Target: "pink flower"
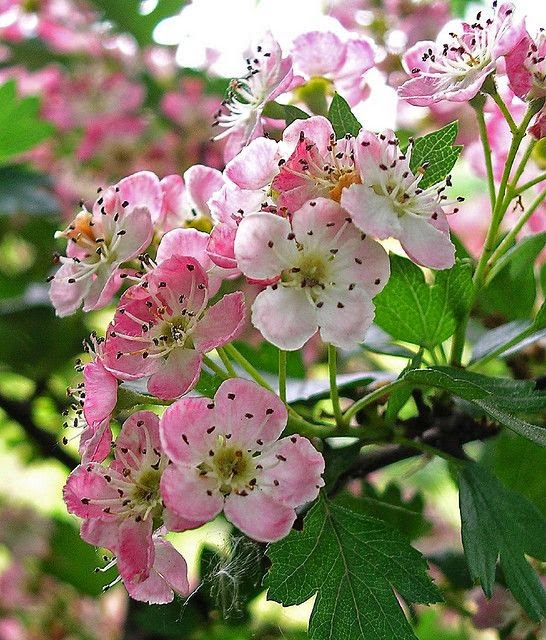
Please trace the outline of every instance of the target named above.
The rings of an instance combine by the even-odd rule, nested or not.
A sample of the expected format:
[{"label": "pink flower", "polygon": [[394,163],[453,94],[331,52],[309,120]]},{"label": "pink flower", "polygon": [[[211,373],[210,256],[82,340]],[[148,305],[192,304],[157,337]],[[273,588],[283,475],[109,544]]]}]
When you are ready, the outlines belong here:
[{"label": "pink flower", "polygon": [[361,181],[359,173],[355,165],[355,139],[349,136],[337,142],[332,126],[328,120],[320,115],[304,120],[299,120],[288,126],[283,135],[283,144],[295,148],[288,160],[281,165],[280,173],[272,181],[272,189],[279,193],[278,200],[279,207],[286,207],[288,211],[293,212],[305,204],[308,200],[319,197],[327,197],[339,202],[344,188]]},{"label": "pink flower", "polygon": [[361,342],[373,319],[374,309],[371,300],[385,285],[389,276],[389,260],[383,248],[358,230],[345,210],[334,201],[321,198],[306,204],[293,214],[292,222],[272,213],[249,214],[240,222],[235,242],[235,253],[239,267],[244,274],[252,279],[273,282],[257,296],[252,308],[252,322],[267,340],[281,349],[294,350],[301,348],[319,328],[322,340],[342,348],[352,349]]},{"label": "pink flower", "polygon": [[263,131],[261,116],[266,103],[293,88],[301,80],[294,77],[291,58],[282,58],[282,52],[279,45],[270,34],[266,34],[260,43],[251,54],[248,60],[248,74],[243,78],[231,81],[228,99],[224,101],[217,115],[215,124],[225,129],[214,138],[218,140],[229,137],[224,152],[225,161],[232,158],[255,137],[262,135]]},{"label": "pink flower", "polygon": [[546,137],[546,110],[543,108],[537,115],[533,124],[528,131],[535,139],[540,140]]},{"label": "pink flower", "polygon": [[192,228],[178,228],[170,231],[163,236],[157,249],[156,260],[158,264],[174,256],[195,258],[206,273],[208,278],[208,289],[209,297],[214,296],[218,291],[224,279],[233,277],[240,274],[237,269],[227,269],[220,267],[212,261],[207,251],[210,235]]},{"label": "pink flower", "polygon": [[69,240],[66,257],[60,257],[61,267],[52,279],[50,297],[58,316],[70,315],[83,303],[84,312],[106,306],[120,285],[123,272],[119,265],[138,256],[150,243],[153,232],[152,223],[158,216],[161,210],[161,190],[158,178],[150,172],[140,172],[122,180],[115,186],[102,191],[91,212],[84,208],[64,231],[58,233],[56,237],[64,237]]},{"label": "pink flower", "polygon": [[506,70],[511,88],[516,95],[523,100],[546,96],[546,36],[543,31],[539,32],[535,40],[525,31],[523,37],[506,56]]},{"label": "pink flower", "polygon": [[212,221],[208,201],[213,194],[221,188],[225,181],[222,175],[218,170],[201,165],[196,165],[189,168],[184,174],[183,178],[178,175],[169,175],[161,180],[161,186],[164,194],[163,209],[161,220],[162,229],[166,231],[183,226],[190,226],[198,228],[203,231],[211,231]]},{"label": "pink flower", "polygon": [[413,77],[404,83],[398,90],[400,96],[412,104],[419,106],[427,106],[433,103],[444,100],[459,102],[466,102],[478,93],[487,76],[495,71],[497,58],[509,53],[522,37],[523,25],[513,23],[513,6],[505,2],[497,9],[492,17],[482,17],[483,12],[479,12],[473,24],[463,23],[449,24],[449,39],[442,32],[435,42],[429,41],[419,42],[408,50],[404,57],[404,67]]},{"label": "pink flower", "polygon": [[244,322],[244,298],[241,291],[226,295],[219,302],[207,309],[209,297],[207,276],[196,259],[176,256],[162,262],[142,279],[141,283],[128,289],[122,297],[113,321],[108,331],[105,348],[105,366],[120,379],[133,380],[149,376],[147,386],[150,393],[162,399],[177,398],[195,386],[199,377],[203,354],[234,339],[242,329]]},{"label": "pink flower", "polygon": [[375,60],[374,48],[371,40],[364,37],[355,37],[343,42],[338,36],[331,32],[320,32],[316,31],[299,35],[294,41],[292,55],[296,70],[308,79],[317,76],[327,78],[333,82],[337,91],[346,98],[351,106],[355,105],[367,96],[367,88],[363,80],[365,72],[374,66]]},{"label": "pink flower", "polygon": [[259,541],[271,542],[288,535],[296,516],[295,508],[316,498],[323,483],[324,460],[307,439],[297,435],[277,440],[287,423],[287,409],[276,395],[247,380],[229,379],[220,386],[212,403],[209,399],[189,397],[181,399],[169,407],[162,417],[160,427],[163,446],[174,464],[167,469],[161,481],[161,492],[166,505],[183,519],[194,520],[197,526],[212,519],[223,510],[226,517],[245,534]]},{"label": "pink flower", "polygon": [[419,183],[423,174],[412,172],[409,165],[410,159],[402,153],[393,132],[388,130],[378,136],[364,131],[359,134],[356,143],[356,160],[362,184],[353,184],[342,191],[341,204],[352,216],[356,226],[364,232],[380,239],[391,237],[397,238],[410,258],[421,265],[437,269],[450,268],[454,263],[454,247],[449,238],[449,229],[445,213],[440,205],[444,202],[445,182],[421,190]]},{"label": "pink flower", "polygon": [[[152,582],[156,581],[153,571],[157,547],[152,536],[153,531],[161,521],[171,530],[185,530],[194,524],[175,516],[164,507],[159,489],[161,477],[168,464],[168,459],[162,450],[159,434],[159,418],[151,411],[141,411],[133,414],[124,423],[114,449],[114,459],[108,467],[95,463],[80,465],[71,473],[63,490],[63,495],[68,511],[84,519],[81,530],[81,537],[91,544],[107,548],[117,556],[117,564],[123,581],[138,592],[137,586],[152,577]],[[155,566],[155,572],[163,574],[161,560]]]}]

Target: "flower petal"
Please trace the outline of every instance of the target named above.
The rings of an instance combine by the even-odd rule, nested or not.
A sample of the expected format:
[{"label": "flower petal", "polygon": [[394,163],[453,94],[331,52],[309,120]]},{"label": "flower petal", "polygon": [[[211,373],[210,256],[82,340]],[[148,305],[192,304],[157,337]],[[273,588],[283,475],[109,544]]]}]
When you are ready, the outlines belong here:
[{"label": "flower petal", "polygon": [[351,215],[355,224],[365,233],[370,234],[379,239],[385,239],[389,237],[398,237],[401,232],[401,225],[398,217],[392,206],[391,202],[388,198],[377,195],[371,188],[364,185],[354,184],[342,191],[341,204]]},{"label": "flower petal", "polygon": [[148,391],[159,398],[167,400],[179,397],[194,387],[198,380],[200,374],[202,357],[199,353],[193,349],[188,349],[181,347],[172,350],[164,361],[163,360],[156,372],[149,378],[147,385]]},{"label": "flower petal", "polygon": [[196,351],[206,353],[217,347],[234,340],[241,332],[245,323],[245,305],[244,294],[240,291],[223,296],[220,301],[208,308],[203,317],[197,325],[192,334]]},{"label": "flower petal", "polygon": [[227,164],[224,172],[226,177],[242,189],[251,190],[255,190],[260,189],[269,184],[278,171],[278,162],[277,149],[278,143],[273,140],[261,137],[251,141],[248,146],[242,149],[238,155]]},{"label": "flower petal", "polygon": [[296,517],[294,509],[278,502],[266,493],[256,489],[245,496],[231,494],[227,497],[224,511],[226,518],[245,534],[254,539],[261,542],[274,542],[286,536],[290,531]]},{"label": "flower petal", "polygon": [[403,248],[411,259],[421,265],[435,269],[449,269],[455,264],[455,248],[448,234],[437,229],[427,220],[418,216],[405,215],[401,220],[403,231],[399,238]]},{"label": "flower petal", "polygon": [[373,321],[375,308],[368,294],[360,289],[355,289],[351,291],[330,290],[325,292],[321,298],[322,306],[317,311],[317,321],[319,325],[321,339],[325,342],[347,350],[353,350],[363,341],[367,330]]},{"label": "flower petal", "polygon": [[152,539],[152,517],[142,520],[137,521],[132,518],[128,518],[122,521],[119,527],[119,543],[117,555],[117,564],[120,574],[125,581],[141,581],[148,577],[154,561],[154,549]]}]

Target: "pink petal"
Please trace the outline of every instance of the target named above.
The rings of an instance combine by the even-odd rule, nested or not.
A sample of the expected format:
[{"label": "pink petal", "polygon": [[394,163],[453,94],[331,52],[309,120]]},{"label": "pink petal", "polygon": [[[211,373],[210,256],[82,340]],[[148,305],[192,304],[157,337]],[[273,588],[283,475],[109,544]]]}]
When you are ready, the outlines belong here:
[{"label": "pink petal", "polygon": [[238,337],[245,324],[245,301],[243,292],[236,292],[223,296],[221,300],[211,307],[207,309],[203,317],[196,326],[193,335],[195,349],[202,353],[206,353],[217,347],[232,341]]},{"label": "pink petal", "polygon": [[185,397],[175,402],[165,410],[160,421],[160,431],[162,447],[171,460],[177,464],[181,463],[191,465],[194,461],[197,465],[203,459],[210,448],[211,440],[216,439],[216,433],[207,434],[207,430],[215,423],[214,403],[207,398],[199,397]]},{"label": "pink petal", "polygon": [[100,422],[111,415],[117,401],[117,391],[118,387],[117,380],[104,366],[100,359],[89,363],[84,366],[83,374],[85,393],[84,405],[83,409],[85,418],[88,423]]},{"label": "pink petal", "polygon": [[246,216],[240,223],[235,240],[234,248],[238,266],[245,275],[254,279],[265,280],[274,278],[280,274],[283,269],[292,264],[297,252],[294,241],[287,238],[292,231],[290,224],[286,219],[271,213],[256,213]]},{"label": "pink petal", "polygon": [[112,436],[112,432],[109,423],[109,416],[104,421],[88,425],[83,431],[80,437],[79,450],[81,458],[83,464],[90,462],[102,462],[109,454],[111,450]]},{"label": "pink petal", "polygon": [[[309,440],[298,435],[294,435],[280,440],[265,451],[262,457],[264,469],[259,481],[259,486],[275,500],[293,508],[315,499],[318,495],[319,488],[325,485],[321,476],[324,471],[325,465],[323,457],[313,446]],[[284,460],[279,461],[279,454]],[[266,490],[264,483],[269,485]]]},{"label": "pink petal", "polygon": [[80,530],[80,534],[82,539],[93,546],[106,548],[116,555],[118,550],[118,542],[119,522],[115,519],[104,520],[92,518],[83,521]]},{"label": "pink petal", "polygon": [[320,336],[323,341],[344,349],[353,350],[363,341],[367,330],[373,321],[375,308],[368,294],[358,289],[352,291],[334,290],[328,291],[321,297],[322,307],[317,310],[317,321],[320,328]]},{"label": "pink petal", "polygon": [[511,90],[520,98],[524,100],[532,87],[532,75],[524,64],[526,60],[532,41],[526,32],[524,38],[505,56],[506,68],[506,72],[508,76]]},{"label": "pink petal", "polygon": [[234,223],[233,226],[223,223],[213,228],[210,237],[207,248],[207,252],[213,262],[222,268],[230,269],[238,267],[234,253],[234,243],[237,229]]},{"label": "pink petal", "polygon": [[401,218],[403,231],[399,239],[403,248],[411,259],[417,263],[435,269],[449,269],[455,264],[455,248],[449,237],[449,234],[436,229],[429,221],[420,217],[411,215],[406,215]]},{"label": "pink petal", "polygon": [[184,466],[172,465],[163,472],[160,488],[162,497],[167,507],[176,515],[194,523],[196,527],[213,519],[223,508],[223,498],[217,487],[217,481],[209,477],[200,475],[198,469]]},{"label": "pink petal", "polygon": [[313,116],[307,119],[295,121],[284,130],[281,146],[283,152],[287,155],[291,154],[294,150],[300,138],[301,131],[303,131],[304,136],[315,143],[320,153],[326,153],[327,147],[330,143],[330,137],[334,132],[331,123],[324,116]]},{"label": "pink petal", "polygon": [[123,179],[117,184],[121,201],[127,201],[130,207],[142,207],[148,210],[153,222],[157,221],[161,214],[163,199],[163,195],[159,179],[155,174],[149,171],[140,171]]},{"label": "pink petal", "polygon": [[140,461],[146,455],[144,451],[150,451],[154,449],[161,450],[161,444],[159,432],[159,418],[153,411],[143,410],[132,414],[126,419],[116,440],[116,450],[128,449],[136,456],[136,461],[132,456],[127,458],[128,465],[136,469],[140,466]]},{"label": "pink petal", "polygon": [[182,555],[166,540],[159,538],[155,542],[155,557],[154,570],[159,573],[173,590],[182,595],[187,595],[189,592],[189,585],[187,575],[187,565]]},{"label": "pink petal", "polygon": [[351,215],[356,226],[365,233],[370,234],[380,239],[385,239],[389,237],[398,237],[402,230],[400,220],[393,208],[391,202],[388,198],[377,195],[371,188],[364,185],[354,184],[342,191],[341,204]]},{"label": "pink petal", "polygon": [[163,360],[157,370],[150,378],[147,385],[148,391],[159,398],[167,400],[179,397],[194,387],[198,380],[201,368],[201,355],[196,350],[180,347],[171,351],[166,359]]},{"label": "pink petal", "polygon": [[278,166],[277,143],[273,140],[266,138],[257,138],[251,142],[234,158],[227,164],[224,172],[227,178],[241,188],[247,190],[255,190],[260,189],[268,184],[278,172]]},{"label": "pink petal", "polygon": [[148,577],[153,564],[154,556],[154,549],[152,539],[152,518],[150,517],[145,520],[137,521],[133,518],[125,519],[119,526],[119,545],[117,555],[117,564],[120,574],[125,581],[141,581]]},{"label": "pink petal", "polygon": [[227,433],[231,434],[233,441],[242,444],[248,443],[248,448],[256,446],[256,441],[260,440],[265,444],[275,441],[279,437],[286,425],[288,414],[285,406],[278,396],[253,382],[247,380],[232,378],[222,383],[215,394],[215,415],[223,418],[220,433]]},{"label": "pink petal", "polygon": [[252,323],[260,331],[264,338],[279,348],[286,350],[296,350],[301,348],[317,330],[318,326],[315,310],[308,301],[304,291],[300,289],[287,288],[280,286],[275,289],[269,287],[258,295],[252,307]]},{"label": "pink petal", "polygon": [[214,192],[218,191],[223,185],[225,181],[221,173],[216,169],[200,165],[194,165],[184,172],[184,179],[186,186],[186,194],[188,198],[201,215],[208,215],[209,212],[208,201]]},{"label": "pink petal", "polygon": [[304,74],[308,77],[317,76],[325,76],[328,74],[334,73],[345,63],[346,48],[337,36],[331,32],[321,32],[315,31],[300,35],[294,39],[294,43],[292,52],[298,71]]},{"label": "pink petal", "polygon": [[273,542],[287,536],[296,518],[295,510],[279,502],[257,488],[246,496],[242,496],[232,493],[226,499],[224,510],[226,518],[245,534],[258,541],[265,542]]},{"label": "pink petal", "polygon": [[92,282],[90,277],[83,278],[74,282],[68,282],[68,279],[77,278],[82,270],[81,266],[74,263],[64,263],[55,274],[54,278],[51,282],[50,286],[49,295],[57,316],[64,317],[73,313],[78,309],[91,286]]},{"label": "pink petal", "polygon": [[104,504],[93,504],[94,500],[112,499],[117,500],[119,497],[116,490],[104,477],[105,467],[96,463],[88,463],[77,467],[71,472],[63,489],[63,498],[69,512],[83,518],[100,518],[108,520],[114,516],[103,512]]},{"label": "pink petal", "polygon": [[117,263],[132,259],[148,247],[153,235],[153,229],[150,211],[147,207],[138,206],[128,210],[120,221],[117,232],[126,232],[120,238],[116,248]]}]

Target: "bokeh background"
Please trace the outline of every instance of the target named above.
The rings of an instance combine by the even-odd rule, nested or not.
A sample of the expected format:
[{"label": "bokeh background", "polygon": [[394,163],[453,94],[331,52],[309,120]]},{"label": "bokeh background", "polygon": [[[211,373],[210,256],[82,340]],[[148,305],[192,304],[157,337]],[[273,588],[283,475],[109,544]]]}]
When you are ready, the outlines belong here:
[{"label": "bokeh background", "polygon": [[[408,135],[461,119],[460,141],[471,146],[477,136],[467,108],[440,107],[432,111],[397,104],[394,87],[403,79],[400,52],[419,39],[432,38],[453,13],[460,16],[470,9],[466,0],[197,0],[187,3],[182,0],[0,0],[0,640],[128,640],[172,638],[195,640],[304,639],[311,604],[285,609],[267,601],[258,580],[262,551],[244,540],[231,538],[227,525],[220,520],[194,532],[173,535],[172,541],[187,556],[195,591],[188,601],[161,607],[130,603],[121,584],[102,593],[115,574],[95,570],[105,564],[99,553],[78,539],[78,522],[65,512],[61,491],[69,470],[77,464],[77,431],[71,428],[70,389],[80,381],[73,362],[82,355],[82,340],[92,331],[104,332],[110,310],[57,319],[48,300],[46,278],[51,274],[57,245],[53,234],[75,215],[79,201],[92,202],[98,189],[144,168],[163,177],[198,163],[223,168],[222,142],[211,142],[213,117],[230,79],[244,73],[243,54],[256,34],[269,28],[287,51],[294,36],[309,30],[355,31],[375,38],[382,60],[368,75],[369,99],[355,111],[367,128],[398,127]],[[498,639],[492,627],[495,615],[511,615],[521,621],[521,640],[530,636],[521,612],[505,593],[499,592],[488,612],[478,592],[471,590],[461,553],[456,490],[442,462],[405,461],[373,475],[365,489],[370,499],[370,511],[399,526],[432,561],[432,570],[452,596],[445,606],[409,612],[420,640]],[[506,483],[532,499],[546,514],[546,499],[537,469],[546,462],[544,451],[505,435],[473,452]],[[475,214],[485,187],[481,178],[472,176],[464,159],[455,179],[467,199],[455,228],[470,252],[478,250],[485,225]],[[347,368],[381,370],[400,366],[400,360],[366,353]],[[518,355],[520,367],[538,371],[545,355],[540,345]],[[534,25],[546,17],[543,2],[518,2]],[[325,376],[320,353],[305,353],[311,377]],[[511,304],[491,303],[494,322],[513,320]],[[247,354],[264,370],[272,366],[267,350],[247,347]],[[301,362],[291,368],[293,378],[304,374]],[[377,497],[390,507],[378,507]]]}]

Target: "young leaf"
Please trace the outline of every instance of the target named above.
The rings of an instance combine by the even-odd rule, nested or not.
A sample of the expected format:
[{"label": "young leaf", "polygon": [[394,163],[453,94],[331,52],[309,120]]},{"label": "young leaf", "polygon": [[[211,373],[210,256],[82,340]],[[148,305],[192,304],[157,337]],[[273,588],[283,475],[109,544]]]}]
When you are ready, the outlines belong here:
[{"label": "young leaf", "polygon": [[272,565],[266,581],[269,588],[268,597],[286,606],[301,603],[318,593],[310,620],[309,635],[312,640],[416,640],[414,635],[394,594],[394,589],[408,602],[433,603],[441,600],[440,593],[426,573],[427,565],[421,554],[411,547],[403,536],[379,520],[358,514],[329,501],[323,495],[306,516],[303,532],[292,531],[288,537],[270,546],[268,552]]},{"label": "young leaf", "polygon": [[333,98],[328,111],[328,118],[332,124],[335,133],[338,139],[343,138],[347,133],[353,136],[357,136],[362,126],[352,112],[346,100],[336,93]]},{"label": "young leaf", "polygon": [[39,113],[39,98],[35,96],[29,96],[19,99],[16,94],[16,85],[15,80],[10,80],[0,87],[0,104],[2,108],[0,112],[0,164],[4,163],[13,156],[28,150],[52,135],[54,128],[50,123],[40,120]]},{"label": "young leaf", "polygon": [[459,145],[453,145],[458,131],[458,123],[455,121],[439,130],[416,139],[413,144],[411,152],[410,167],[414,174],[420,167],[426,167],[423,177],[418,186],[424,189],[441,181],[447,176],[453,167],[462,149]]},{"label": "young leaf", "polygon": [[269,101],[266,105],[263,112],[263,115],[270,118],[281,120],[285,120],[287,126],[296,120],[301,119],[306,119],[310,117],[308,113],[293,105],[287,104],[281,104],[275,101]]},{"label": "young leaf", "polygon": [[542,446],[546,446],[546,429],[520,419],[513,413],[528,413],[539,412],[546,407],[546,393],[534,390],[534,382],[491,377],[449,367],[432,367],[425,369],[409,370],[402,379],[416,386],[440,388],[475,404],[496,421],[517,433]]},{"label": "young leaf", "polygon": [[499,556],[506,582],[514,596],[533,620],[539,620],[546,615],[546,593],[537,575],[527,562],[524,555],[526,553],[540,560],[546,560],[546,540],[544,536],[546,520],[537,508],[521,496],[507,489],[488,471],[474,462],[467,462],[461,468],[459,474],[460,504],[463,546],[472,577],[479,580],[486,596],[491,597],[495,578],[496,561]]},{"label": "young leaf", "polygon": [[394,338],[429,348],[436,346],[452,335],[455,330],[458,318],[464,313],[469,303],[472,289],[471,266],[465,263],[457,263],[451,270],[436,272],[434,285],[427,284],[421,269],[409,260],[395,255],[391,255],[391,276],[385,288],[374,300],[376,307],[376,323]]}]

